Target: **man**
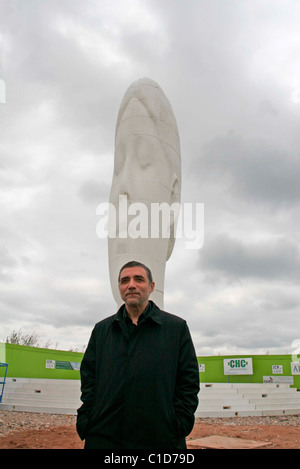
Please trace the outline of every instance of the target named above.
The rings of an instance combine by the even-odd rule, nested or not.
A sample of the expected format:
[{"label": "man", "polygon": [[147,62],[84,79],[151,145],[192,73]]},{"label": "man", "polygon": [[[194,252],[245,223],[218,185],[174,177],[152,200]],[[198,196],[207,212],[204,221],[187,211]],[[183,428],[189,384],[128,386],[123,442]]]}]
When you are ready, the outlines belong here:
[{"label": "man", "polygon": [[141,263],[133,261],[126,264],[121,268],[118,281],[120,293],[124,303],[116,314],[96,323],[81,364],[81,376],[82,406],[78,409],[77,430],[80,437],[85,440],[85,449],[186,449],[185,437],[191,432],[194,422],[194,413],[198,405],[199,379],[198,364],[188,327],[183,319],[160,310],[149,298],[154,288],[154,284],[150,270]]}]

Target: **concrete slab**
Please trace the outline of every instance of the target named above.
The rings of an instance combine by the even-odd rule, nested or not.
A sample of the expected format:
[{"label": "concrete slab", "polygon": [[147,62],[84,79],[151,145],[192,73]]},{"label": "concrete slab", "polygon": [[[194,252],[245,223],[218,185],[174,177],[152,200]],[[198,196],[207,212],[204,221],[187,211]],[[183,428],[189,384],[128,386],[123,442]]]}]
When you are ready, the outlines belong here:
[{"label": "concrete slab", "polygon": [[209,449],[257,449],[257,448],[269,446],[272,443],[267,442],[228,437],[215,435],[211,436],[187,441],[187,449],[202,449],[204,448]]},{"label": "concrete slab", "polygon": [[6,404],[0,403],[0,410],[7,410],[19,412],[45,413],[55,414],[72,415],[77,415],[77,411],[73,408],[63,407],[54,406],[56,407],[44,406],[40,406],[34,405],[36,406],[30,406],[15,404]]}]

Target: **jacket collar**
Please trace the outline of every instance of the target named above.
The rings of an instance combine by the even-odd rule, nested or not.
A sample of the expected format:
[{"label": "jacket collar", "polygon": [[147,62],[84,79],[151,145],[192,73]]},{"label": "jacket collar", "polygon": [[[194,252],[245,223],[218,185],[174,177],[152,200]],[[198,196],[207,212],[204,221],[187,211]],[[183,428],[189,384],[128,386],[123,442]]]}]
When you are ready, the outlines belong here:
[{"label": "jacket collar", "polygon": [[[150,305],[150,309],[147,313],[147,317],[151,318],[156,323],[161,325],[163,321],[162,320],[162,312],[156,304],[151,300],[149,300]],[[115,315],[114,320],[115,321],[119,321],[122,319],[125,305],[124,303],[119,309]]]}]

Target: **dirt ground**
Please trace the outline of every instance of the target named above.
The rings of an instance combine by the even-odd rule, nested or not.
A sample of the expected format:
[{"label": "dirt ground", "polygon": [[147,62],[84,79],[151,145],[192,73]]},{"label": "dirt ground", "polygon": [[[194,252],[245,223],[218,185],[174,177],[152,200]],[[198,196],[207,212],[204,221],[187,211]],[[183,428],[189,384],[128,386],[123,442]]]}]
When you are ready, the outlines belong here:
[{"label": "dirt ground", "polygon": [[[83,449],[83,443],[76,433],[74,416],[67,416],[6,411],[0,410],[0,449]],[[203,419],[197,419],[192,433],[187,437],[187,441],[214,435],[250,440],[270,442],[264,449],[300,449],[300,416],[280,416],[278,417],[246,417]]]},{"label": "dirt ground", "polygon": [[237,425],[234,418],[229,422],[222,422],[223,419],[218,419],[220,422],[205,422],[197,420],[193,430],[187,439],[187,444],[189,439],[201,438],[214,435],[251,440],[262,442],[268,442],[270,444],[260,449],[300,449],[300,427],[297,425],[288,426],[275,424],[252,424],[248,422],[243,426],[240,421],[238,425]]}]

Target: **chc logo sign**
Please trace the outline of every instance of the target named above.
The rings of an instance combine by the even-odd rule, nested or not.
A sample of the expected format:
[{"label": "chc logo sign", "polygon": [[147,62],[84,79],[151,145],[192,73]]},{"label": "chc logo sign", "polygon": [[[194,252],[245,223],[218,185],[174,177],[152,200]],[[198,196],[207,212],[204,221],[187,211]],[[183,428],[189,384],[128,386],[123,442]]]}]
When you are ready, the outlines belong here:
[{"label": "chc logo sign", "polygon": [[244,359],[232,359],[231,361],[230,359],[229,366],[232,368],[245,368],[248,364],[248,362]]},{"label": "chc logo sign", "polygon": [[224,374],[227,375],[244,375],[242,374],[248,375],[253,374],[252,358],[227,358],[229,359],[224,359]]}]

